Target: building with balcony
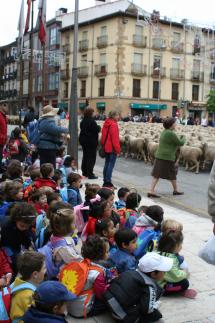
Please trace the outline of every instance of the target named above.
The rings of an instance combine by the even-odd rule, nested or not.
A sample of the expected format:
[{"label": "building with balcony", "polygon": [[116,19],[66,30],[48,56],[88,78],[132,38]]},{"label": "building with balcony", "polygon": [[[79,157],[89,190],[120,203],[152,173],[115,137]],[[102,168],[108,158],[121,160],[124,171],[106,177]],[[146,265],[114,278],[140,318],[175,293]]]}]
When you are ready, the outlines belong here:
[{"label": "building with balcony", "polygon": [[14,42],[7,45],[0,47],[0,100],[5,100],[8,104],[9,110],[9,114],[18,114],[18,105],[17,82],[17,65],[18,67],[17,60],[17,53],[16,42]]}]

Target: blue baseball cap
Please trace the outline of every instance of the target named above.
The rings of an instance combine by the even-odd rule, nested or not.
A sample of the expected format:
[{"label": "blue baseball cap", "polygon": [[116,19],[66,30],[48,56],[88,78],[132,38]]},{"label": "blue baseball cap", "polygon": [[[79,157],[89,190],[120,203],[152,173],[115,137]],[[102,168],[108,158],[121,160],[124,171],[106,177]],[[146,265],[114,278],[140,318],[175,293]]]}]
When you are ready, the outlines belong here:
[{"label": "blue baseball cap", "polygon": [[42,283],[41,283],[36,290],[37,294],[38,294],[40,299],[39,302],[44,303],[56,303],[61,301],[66,302],[71,301],[77,298],[76,296],[67,290],[67,289],[64,285],[57,281],[46,281]]}]

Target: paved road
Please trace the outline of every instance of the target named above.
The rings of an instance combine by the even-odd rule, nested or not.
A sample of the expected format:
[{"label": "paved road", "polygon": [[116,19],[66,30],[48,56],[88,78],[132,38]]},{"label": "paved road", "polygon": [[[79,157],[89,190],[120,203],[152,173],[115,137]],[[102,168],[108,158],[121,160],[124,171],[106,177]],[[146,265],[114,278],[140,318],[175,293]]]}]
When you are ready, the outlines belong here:
[{"label": "paved road", "polygon": [[[199,174],[184,171],[181,167],[178,176],[178,181],[179,189],[186,193],[182,196],[173,197],[171,184],[164,180],[160,180],[157,187],[157,191],[161,196],[161,202],[186,210],[192,213],[204,216],[207,216],[207,191],[209,175],[209,170],[203,172]],[[149,190],[151,182],[151,172],[152,166],[140,161],[122,158],[118,158],[114,171],[114,176],[115,184],[120,185],[127,185],[130,187],[135,187],[141,194],[145,195]],[[102,176],[102,169],[104,161],[98,157],[95,170],[99,176]]]}]

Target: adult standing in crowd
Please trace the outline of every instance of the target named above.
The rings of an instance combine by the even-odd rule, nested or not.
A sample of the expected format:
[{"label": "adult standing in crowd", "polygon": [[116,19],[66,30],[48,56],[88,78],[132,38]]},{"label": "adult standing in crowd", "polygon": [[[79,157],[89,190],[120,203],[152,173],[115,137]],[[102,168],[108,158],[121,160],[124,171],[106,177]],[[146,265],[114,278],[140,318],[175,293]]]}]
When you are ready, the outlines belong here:
[{"label": "adult standing in crowd", "polygon": [[156,198],[161,197],[155,193],[155,188],[160,178],[170,180],[173,187],[173,195],[181,195],[185,193],[178,191],[177,183],[176,178],[177,174],[178,162],[176,162],[176,156],[177,150],[179,146],[183,146],[185,142],[185,136],[178,137],[175,132],[176,126],[175,118],[170,117],[165,119],[163,123],[165,130],[161,133],[159,145],[155,157],[156,157],[152,173],[153,178],[150,192],[148,193],[148,197],[152,197]]},{"label": "adult standing in crowd", "polygon": [[58,109],[48,105],[42,108],[42,115],[39,120],[39,137],[40,135],[38,147],[40,158],[40,165],[44,164],[45,163],[52,163],[55,169],[56,163],[56,153],[58,149],[61,145],[62,143],[61,139],[62,141],[61,135],[67,133],[68,133],[68,129],[63,127],[57,126],[55,122],[55,117],[58,111]]},{"label": "adult standing in crowd", "polygon": [[82,147],[83,153],[82,164],[81,169],[82,167],[82,174],[90,179],[96,179],[99,177],[96,177],[93,171],[95,165],[98,143],[98,135],[101,130],[101,128],[96,122],[93,117],[95,111],[91,108],[89,107],[85,109],[84,113],[84,117],[81,122],[80,125],[80,132],[79,141]]},{"label": "adult standing in crowd", "polygon": [[103,127],[102,132],[101,144],[103,145],[105,154],[106,154],[105,161],[104,170],[103,168],[104,185],[102,186],[108,186],[113,183],[112,182],[112,175],[113,169],[115,165],[117,156],[118,155],[120,154],[120,147],[119,132],[118,123],[119,117],[119,113],[115,111],[110,111],[109,116],[104,123]]},{"label": "adult standing in crowd", "polygon": [[7,139],[7,120],[6,115],[8,112],[8,106],[6,102],[4,101],[0,101],[0,174],[2,171],[2,166],[3,150],[5,143],[6,145]]},{"label": "adult standing in crowd", "polygon": [[33,107],[28,107],[28,111],[25,116],[24,119],[23,123],[23,127],[26,128],[31,121],[34,121],[35,117],[35,112]]}]

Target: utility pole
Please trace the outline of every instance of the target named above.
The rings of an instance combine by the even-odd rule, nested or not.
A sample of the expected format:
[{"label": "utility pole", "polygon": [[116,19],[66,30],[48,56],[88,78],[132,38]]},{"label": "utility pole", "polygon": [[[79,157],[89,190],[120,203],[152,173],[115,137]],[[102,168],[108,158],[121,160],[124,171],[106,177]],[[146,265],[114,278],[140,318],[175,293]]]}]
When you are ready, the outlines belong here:
[{"label": "utility pole", "polygon": [[71,88],[69,106],[69,128],[70,138],[68,146],[68,153],[74,157],[76,161],[76,162],[78,166],[78,105],[77,84],[77,71],[78,73],[77,64],[78,42],[78,16],[79,4],[79,0],[75,0],[74,24],[74,32],[73,53],[73,65],[72,69]]},{"label": "utility pole", "polygon": [[30,40],[30,54],[29,71],[29,103],[32,107],[33,101],[33,66],[33,48],[34,24],[34,1],[36,0],[31,0],[32,4],[31,5],[31,23]]}]

